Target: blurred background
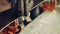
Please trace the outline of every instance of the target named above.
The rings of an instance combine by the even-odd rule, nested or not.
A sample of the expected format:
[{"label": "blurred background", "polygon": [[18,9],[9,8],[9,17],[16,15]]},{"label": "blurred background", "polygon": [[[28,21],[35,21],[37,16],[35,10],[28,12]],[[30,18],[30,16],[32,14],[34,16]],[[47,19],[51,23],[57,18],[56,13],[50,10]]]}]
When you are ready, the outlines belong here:
[{"label": "blurred background", "polygon": [[[35,20],[37,16],[38,17],[39,16],[44,12],[48,10],[48,11],[53,12],[53,10],[55,10],[57,6],[59,8],[57,10],[60,9],[60,0],[0,0],[0,30],[2,34],[17,34],[21,32],[22,30],[23,32],[23,30],[27,25],[28,27],[28,24]],[[60,10],[59,10],[59,11],[60,11]]]}]

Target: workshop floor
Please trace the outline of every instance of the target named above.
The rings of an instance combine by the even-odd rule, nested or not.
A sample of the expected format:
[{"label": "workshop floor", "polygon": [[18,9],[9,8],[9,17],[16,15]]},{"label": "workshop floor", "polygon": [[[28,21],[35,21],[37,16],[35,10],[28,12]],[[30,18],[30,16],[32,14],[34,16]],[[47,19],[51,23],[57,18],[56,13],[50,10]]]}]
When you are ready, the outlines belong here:
[{"label": "workshop floor", "polygon": [[55,9],[53,12],[49,12],[47,11],[38,16],[37,18],[28,25],[25,27],[25,29],[19,34],[60,34],[60,8]]}]

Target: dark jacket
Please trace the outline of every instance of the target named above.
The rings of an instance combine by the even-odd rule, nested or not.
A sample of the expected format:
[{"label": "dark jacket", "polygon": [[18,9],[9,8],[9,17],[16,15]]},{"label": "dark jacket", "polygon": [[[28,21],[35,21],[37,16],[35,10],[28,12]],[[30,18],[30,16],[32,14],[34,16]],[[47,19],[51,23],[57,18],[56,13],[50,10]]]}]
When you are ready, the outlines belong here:
[{"label": "dark jacket", "polygon": [[1,29],[8,24],[17,18],[18,18],[18,13],[17,9],[12,8],[10,9],[9,9],[5,11],[4,10],[1,14],[0,12],[0,29]]}]

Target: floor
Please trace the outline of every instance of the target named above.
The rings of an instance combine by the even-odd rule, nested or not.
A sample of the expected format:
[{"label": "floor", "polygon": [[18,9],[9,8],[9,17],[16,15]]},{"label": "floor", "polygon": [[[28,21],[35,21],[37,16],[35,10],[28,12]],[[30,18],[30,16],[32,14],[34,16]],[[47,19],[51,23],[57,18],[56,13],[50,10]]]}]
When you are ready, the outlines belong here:
[{"label": "floor", "polygon": [[18,34],[60,34],[60,8],[57,8],[52,12],[47,11],[43,13],[40,15],[28,25],[26,26],[24,30],[20,33]]}]

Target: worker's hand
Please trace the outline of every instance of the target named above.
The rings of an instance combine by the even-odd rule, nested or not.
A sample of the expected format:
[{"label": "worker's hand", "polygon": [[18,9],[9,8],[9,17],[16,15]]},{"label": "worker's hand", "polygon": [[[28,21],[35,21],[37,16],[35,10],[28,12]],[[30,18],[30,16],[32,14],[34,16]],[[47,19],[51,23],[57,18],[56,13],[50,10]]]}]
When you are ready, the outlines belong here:
[{"label": "worker's hand", "polygon": [[8,31],[9,34],[13,34],[13,32]]},{"label": "worker's hand", "polygon": [[25,17],[25,18],[27,22],[31,22],[33,20],[28,16]]}]

